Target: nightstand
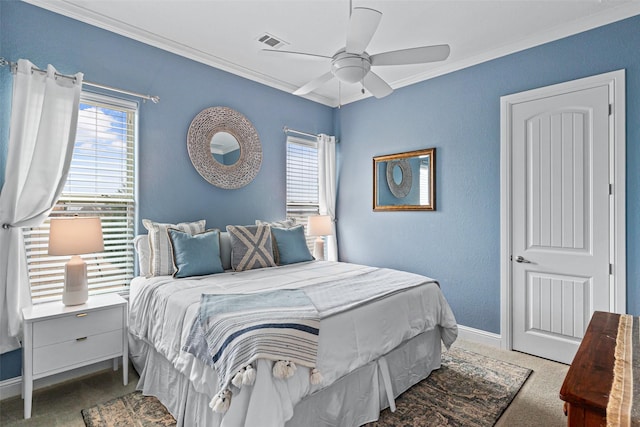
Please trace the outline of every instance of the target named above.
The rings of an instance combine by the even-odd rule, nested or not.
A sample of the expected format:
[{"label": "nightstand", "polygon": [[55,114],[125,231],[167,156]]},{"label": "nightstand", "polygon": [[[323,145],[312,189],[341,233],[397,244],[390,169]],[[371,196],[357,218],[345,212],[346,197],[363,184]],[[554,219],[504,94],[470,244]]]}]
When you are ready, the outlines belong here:
[{"label": "nightstand", "polygon": [[31,416],[33,381],[37,379],[113,358],[113,369],[118,369],[118,359],[122,357],[123,373],[123,384],[127,385],[128,377],[127,301],[118,294],[105,294],[90,297],[84,305],[66,306],[60,302],[37,304],[23,310],[23,378],[24,418],[28,420]]}]

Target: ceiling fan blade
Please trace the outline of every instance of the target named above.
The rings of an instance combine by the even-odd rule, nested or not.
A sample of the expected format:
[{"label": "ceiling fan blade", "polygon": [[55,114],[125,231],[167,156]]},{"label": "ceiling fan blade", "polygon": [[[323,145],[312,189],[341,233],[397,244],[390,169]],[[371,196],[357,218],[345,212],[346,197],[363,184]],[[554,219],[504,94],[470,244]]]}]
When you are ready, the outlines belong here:
[{"label": "ceiling fan blade", "polygon": [[262,52],[270,52],[284,54],[293,56],[304,57],[311,59],[332,59],[332,57],[328,56],[321,55],[302,52],[292,51],[287,51],[271,49],[261,49]]},{"label": "ceiling fan blade", "polygon": [[350,53],[359,54],[363,53],[369,44],[378,26],[382,16],[382,13],[374,9],[358,7],[353,9],[351,16],[347,38],[346,47],[346,52]]},{"label": "ceiling fan blade", "polygon": [[450,50],[450,46],[446,44],[441,45],[425,46],[421,47],[398,50],[372,55],[370,58],[372,66],[385,65],[400,65],[417,64],[433,62],[445,60],[449,56]]},{"label": "ceiling fan blade", "polygon": [[311,81],[298,89],[292,94],[297,95],[305,95],[311,92],[324,84],[333,78],[333,74],[331,72],[327,72]]},{"label": "ceiling fan blade", "polygon": [[393,90],[383,79],[373,72],[370,71],[364,78],[363,83],[364,87],[372,94],[377,98],[382,98],[392,93]]}]

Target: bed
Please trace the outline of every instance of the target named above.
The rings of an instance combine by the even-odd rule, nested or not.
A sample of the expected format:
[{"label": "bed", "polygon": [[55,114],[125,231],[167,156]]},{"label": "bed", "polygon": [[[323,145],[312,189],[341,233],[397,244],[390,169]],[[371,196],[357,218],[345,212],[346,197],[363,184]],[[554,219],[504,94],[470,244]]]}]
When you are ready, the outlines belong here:
[{"label": "bed", "polygon": [[[358,426],[377,419],[381,410],[394,404],[394,398],[439,368],[442,343],[448,348],[456,339],[457,327],[454,316],[436,281],[427,277],[405,272],[347,263],[309,260],[282,265],[238,271],[226,268],[221,273],[177,278],[167,275],[134,278],[131,283],[129,331],[131,360],[141,376],[137,387],[146,395],[156,396],[176,418],[178,426]],[[212,362],[209,354],[194,350],[194,342],[207,343],[201,334],[194,333],[196,325],[203,323],[205,297],[260,297],[272,293],[289,295],[294,292],[303,293],[316,309],[318,329],[314,365],[300,364],[285,376],[276,375],[275,366],[282,362],[266,356],[252,359],[247,369],[254,369],[252,382],[238,383]],[[222,233],[220,256],[227,268],[230,255],[226,234]],[[213,403],[224,391],[228,394],[227,406],[221,411]],[[238,319],[245,319],[241,309]]]}]

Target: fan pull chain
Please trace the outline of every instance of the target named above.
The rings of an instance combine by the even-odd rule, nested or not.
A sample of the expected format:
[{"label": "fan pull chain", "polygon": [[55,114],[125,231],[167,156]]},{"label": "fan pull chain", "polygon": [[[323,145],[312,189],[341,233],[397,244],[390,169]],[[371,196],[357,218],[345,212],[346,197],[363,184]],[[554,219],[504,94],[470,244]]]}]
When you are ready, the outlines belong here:
[{"label": "fan pull chain", "polygon": [[365,92],[364,81],[365,76],[364,65],[364,60],[365,59],[361,58],[361,65],[362,75],[361,83],[362,85],[361,92],[364,96]]}]

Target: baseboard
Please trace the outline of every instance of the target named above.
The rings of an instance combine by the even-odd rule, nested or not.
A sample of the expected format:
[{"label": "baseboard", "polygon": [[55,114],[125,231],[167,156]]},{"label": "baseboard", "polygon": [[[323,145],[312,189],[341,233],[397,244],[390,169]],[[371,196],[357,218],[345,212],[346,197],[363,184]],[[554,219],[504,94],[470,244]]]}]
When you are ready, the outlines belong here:
[{"label": "baseboard", "polygon": [[[109,369],[113,369],[113,360],[107,360],[90,365],[42,378],[34,381],[34,390],[50,386],[54,384],[79,378],[91,374]],[[0,382],[0,401],[12,397],[22,395],[22,381],[21,377],[14,377]]]},{"label": "baseboard", "polygon": [[21,394],[21,389],[22,381],[20,375],[19,377],[11,378],[0,382],[0,400],[1,400]]},{"label": "baseboard", "polygon": [[465,326],[461,325],[458,325],[458,337],[465,340],[474,342],[499,348],[503,347],[502,346],[502,340],[501,335]]}]

